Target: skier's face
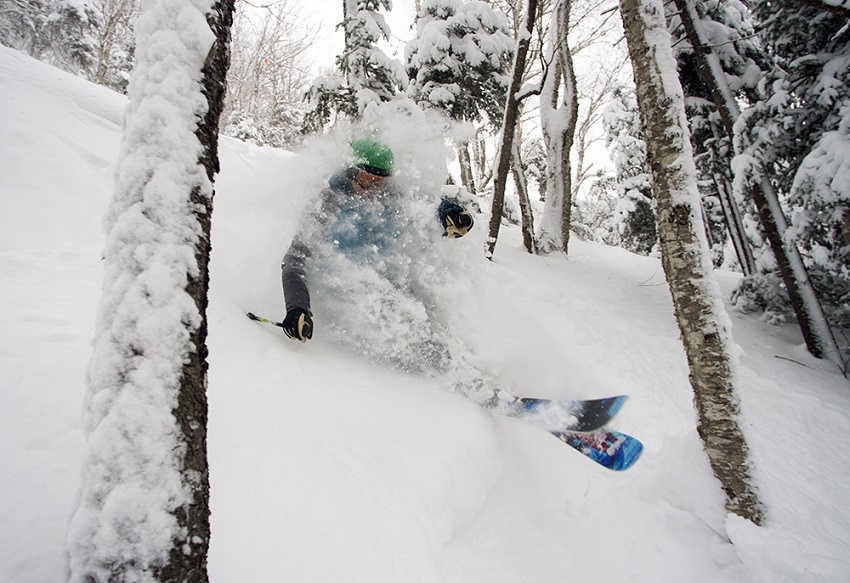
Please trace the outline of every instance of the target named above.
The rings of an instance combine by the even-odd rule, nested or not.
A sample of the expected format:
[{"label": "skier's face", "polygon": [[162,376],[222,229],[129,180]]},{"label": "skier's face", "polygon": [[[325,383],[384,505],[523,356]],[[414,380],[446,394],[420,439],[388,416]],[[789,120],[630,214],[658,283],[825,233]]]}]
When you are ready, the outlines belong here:
[{"label": "skier's face", "polygon": [[354,188],[359,194],[366,195],[374,194],[382,189],[386,182],[386,177],[372,174],[364,170],[360,169],[354,180]]}]

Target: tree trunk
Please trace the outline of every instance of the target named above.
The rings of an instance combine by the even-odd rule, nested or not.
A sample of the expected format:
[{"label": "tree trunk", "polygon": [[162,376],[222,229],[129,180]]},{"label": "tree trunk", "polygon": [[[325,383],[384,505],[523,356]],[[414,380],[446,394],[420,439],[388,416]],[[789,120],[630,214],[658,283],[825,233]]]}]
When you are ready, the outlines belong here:
[{"label": "tree trunk", "polygon": [[[843,371],[845,366],[830,327],[795,242],[787,236],[788,223],[772,185],[759,168],[753,176],[747,177],[747,192],[756,204],[761,222],[775,257],[809,352],[816,357],[829,359]],[[734,139],[734,125],[740,115],[740,111],[734,96],[727,82],[718,57],[713,53],[693,4],[690,0],[675,0],[687,37],[693,48],[703,81],[708,86],[730,140]]]},{"label": "tree trunk", "polygon": [[514,182],[518,197],[521,216],[521,224],[523,243],[527,250],[531,254],[536,254],[537,250],[534,235],[534,227],[533,214],[530,202],[526,177],[523,168],[519,145],[520,141],[517,136],[512,146],[512,165]]},{"label": "tree trunk", "polygon": [[727,230],[744,276],[748,276],[756,273],[756,263],[751,246],[745,232],[739,207],[734,201],[731,185],[725,176],[714,173],[712,177],[723,212]]},{"label": "tree trunk", "polygon": [[473,151],[474,167],[477,175],[476,183],[479,191],[484,191],[492,178],[492,169],[488,168],[487,161],[486,140],[477,137],[472,141]]},{"label": "tree trunk", "polygon": [[538,4],[537,0],[528,0],[527,10],[518,41],[514,60],[511,80],[506,99],[506,103],[496,166],[494,174],[494,191],[491,217],[489,224],[488,240],[485,245],[485,256],[491,260],[497,242],[502,216],[506,183],[512,157],[512,149],[515,125],[517,121],[518,105],[517,96],[520,90],[533,29],[535,23]]},{"label": "tree trunk", "polygon": [[[194,219],[200,225],[203,235],[195,243],[195,260],[198,266],[198,274],[190,275],[186,290],[194,301],[201,318],[200,325],[190,334],[190,341],[195,350],[189,352],[188,359],[184,362],[175,414],[181,433],[181,440],[186,446],[182,474],[192,490],[193,500],[177,513],[178,524],[187,530],[184,542],[172,546],[169,563],[160,572],[160,581],[178,582],[189,581],[196,582],[207,581],[207,558],[210,534],[209,513],[209,469],[207,455],[207,344],[208,323],[206,314],[208,303],[211,226],[213,207],[213,196],[205,196],[199,188],[194,188],[189,196],[194,209]],[[207,17],[207,21],[216,38],[203,67],[202,91],[209,108],[195,131],[203,149],[198,162],[204,166],[210,184],[219,170],[218,145],[219,123],[224,105],[229,56],[230,36],[235,0],[217,0]]]},{"label": "tree trunk", "polygon": [[457,144],[458,157],[460,169],[461,181],[462,184],[470,194],[475,195],[476,191],[471,160],[469,152],[469,141],[464,141]]},{"label": "tree trunk", "polygon": [[663,268],[671,291],[676,316],[689,364],[699,422],[698,429],[714,472],[725,490],[727,509],[758,524],[764,520],[764,510],[751,484],[747,445],[738,423],[739,406],[734,387],[738,379],[737,364],[732,352],[731,325],[722,303],[716,281],[712,277],[712,267],[700,214],[701,207],[694,162],[688,134],[683,94],[676,71],[661,0],[620,0],[621,14],[634,73],[641,119],[645,134],[657,209],[657,218]]},{"label": "tree trunk", "polygon": [[[524,246],[530,254],[537,254],[537,247],[534,232],[534,219],[529,196],[527,179],[521,155],[522,133],[522,123],[518,122],[515,127],[514,138],[512,148],[512,158],[511,167],[514,186],[518,200],[521,218],[521,227]],[[518,120],[522,119],[523,104],[521,101],[518,105]]]},{"label": "tree trunk", "polygon": [[[558,0],[551,26],[553,52],[550,72],[545,81],[540,104],[543,134],[547,149],[547,187],[546,204],[541,225],[541,248],[545,251],[559,250],[567,253],[570,234],[572,199],[570,151],[574,140],[578,116],[578,104],[576,80],[567,39],[572,0]],[[563,99],[559,106],[559,87],[563,87]]]},{"label": "tree trunk", "polygon": [[[207,377],[206,316],[214,174],[218,171],[218,129],[229,62],[229,39],[234,0],[218,0],[205,16],[191,1],[183,4],[180,19],[173,19],[174,1],[148,1],[135,36],[141,55],[133,72],[114,196],[109,209],[104,281],[95,349],[90,365],[86,403],[87,444],[80,498],[69,528],[67,544],[69,580],[75,583],[144,581],[205,583],[208,579],[207,558],[210,537],[207,444]],[[148,50],[165,40],[170,44],[167,52]]]}]

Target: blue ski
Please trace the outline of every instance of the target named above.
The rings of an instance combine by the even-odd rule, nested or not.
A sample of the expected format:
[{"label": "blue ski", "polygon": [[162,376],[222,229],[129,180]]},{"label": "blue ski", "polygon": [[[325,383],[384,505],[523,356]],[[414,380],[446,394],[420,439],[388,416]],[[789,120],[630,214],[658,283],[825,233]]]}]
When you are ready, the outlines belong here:
[{"label": "blue ski", "polygon": [[637,438],[615,431],[608,431],[604,430],[593,432],[564,432],[552,431],[551,433],[563,442],[604,467],[617,471],[625,470],[631,467],[639,458],[643,450],[643,445]]}]

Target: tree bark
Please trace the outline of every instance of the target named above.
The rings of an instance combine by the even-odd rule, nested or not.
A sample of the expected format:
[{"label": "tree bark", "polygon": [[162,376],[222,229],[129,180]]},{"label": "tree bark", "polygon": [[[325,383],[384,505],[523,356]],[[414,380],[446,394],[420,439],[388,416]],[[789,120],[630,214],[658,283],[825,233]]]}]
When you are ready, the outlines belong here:
[{"label": "tree bark", "polygon": [[514,60],[511,81],[507,94],[506,103],[496,166],[494,174],[494,191],[491,217],[489,224],[488,240],[485,245],[485,256],[491,260],[495,248],[501,223],[504,201],[506,183],[512,157],[512,149],[514,133],[514,128],[517,122],[518,105],[517,96],[521,87],[526,61],[536,17],[538,4],[537,0],[528,0],[527,11],[520,33]]},{"label": "tree bark", "polygon": [[730,238],[744,276],[748,276],[756,273],[756,263],[751,246],[745,232],[739,207],[734,201],[731,185],[726,176],[714,173],[712,177],[724,216]]},{"label": "tree bark", "polygon": [[512,164],[514,183],[518,196],[521,218],[521,224],[523,243],[527,250],[531,254],[536,254],[537,250],[534,235],[534,228],[533,213],[531,207],[526,177],[523,168],[519,145],[520,139],[517,137],[512,146]]},{"label": "tree bark", "polygon": [[737,363],[732,353],[731,324],[724,309],[717,284],[713,277],[709,251],[703,233],[695,167],[687,129],[683,93],[677,75],[661,0],[620,0],[621,14],[634,73],[641,119],[645,134],[657,209],[657,218],[663,268],[671,291],[676,317],[690,367],[690,375],[699,421],[698,429],[714,473],[724,488],[728,510],[760,525],[764,518],[764,510],[751,484],[748,448],[738,423],[739,407],[734,386],[738,379]]},{"label": "tree bark", "polygon": [[483,192],[487,187],[492,177],[492,169],[488,168],[487,161],[486,141],[480,138],[476,135],[472,142],[474,169],[477,176],[476,184],[478,189]]},{"label": "tree bark", "polygon": [[[844,364],[832,332],[795,242],[787,236],[788,223],[772,185],[759,169],[755,175],[747,178],[747,192],[756,204],[761,222],[771,247],[809,352],[817,358],[827,358],[844,371]],[[694,50],[703,80],[708,86],[730,141],[734,140],[734,124],[741,115],[734,95],[726,81],[719,59],[712,51],[693,3],[689,0],[674,0],[688,38]]]},{"label": "tree bark", "polygon": [[[196,210],[194,219],[201,225],[203,236],[196,241],[195,251],[198,273],[189,277],[186,290],[194,301],[201,316],[201,323],[191,335],[191,343],[196,349],[190,352],[183,368],[176,409],[173,413],[178,423],[186,447],[182,472],[192,491],[193,502],[176,513],[178,524],[186,530],[186,537],[172,548],[169,562],[158,575],[161,582],[208,582],[207,561],[210,535],[209,510],[209,470],[207,454],[207,361],[208,349],[206,343],[208,324],[206,313],[208,304],[211,222],[213,207],[213,196],[203,196],[196,187],[189,196]],[[198,125],[196,134],[203,148],[199,162],[204,166],[208,179],[213,183],[215,174],[219,171],[218,142],[219,123],[224,105],[227,72],[229,67],[230,32],[235,0],[217,0],[206,19],[216,38],[203,69],[202,92],[208,102],[208,110]]]},{"label": "tree bark", "polygon": [[458,157],[460,168],[461,182],[462,184],[470,194],[475,195],[476,191],[475,183],[472,169],[472,165],[469,150],[469,141],[464,141],[457,144]]},{"label": "tree bark", "polygon": [[[549,73],[545,82],[540,106],[544,139],[547,147],[547,193],[540,239],[542,251],[560,250],[567,254],[570,234],[572,202],[572,171],[570,155],[575,135],[578,116],[578,102],[576,81],[570,49],[567,40],[572,0],[558,0],[552,20],[552,60]],[[559,87],[563,89],[563,98],[559,106]]]}]

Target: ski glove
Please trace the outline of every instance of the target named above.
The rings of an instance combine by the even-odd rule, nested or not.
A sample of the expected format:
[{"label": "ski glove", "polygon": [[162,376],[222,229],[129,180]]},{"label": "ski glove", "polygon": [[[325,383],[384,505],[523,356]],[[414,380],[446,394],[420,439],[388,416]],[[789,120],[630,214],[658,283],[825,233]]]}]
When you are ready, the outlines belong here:
[{"label": "ski glove", "polygon": [[286,316],[281,324],[283,330],[287,337],[299,340],[305,342],[312,337],[313,329],[313,324],[311,314],[307,311],[301,308],[293,308],[288,311]]},{"label": "ski glove", "polygon": [[445,235],[451,238],[458,238],[464,236],[472,227],[474,223],[473,216],[459,205],[448,200],[444,199],[441,203],[438,212],[443,227],[445,231]]}]

